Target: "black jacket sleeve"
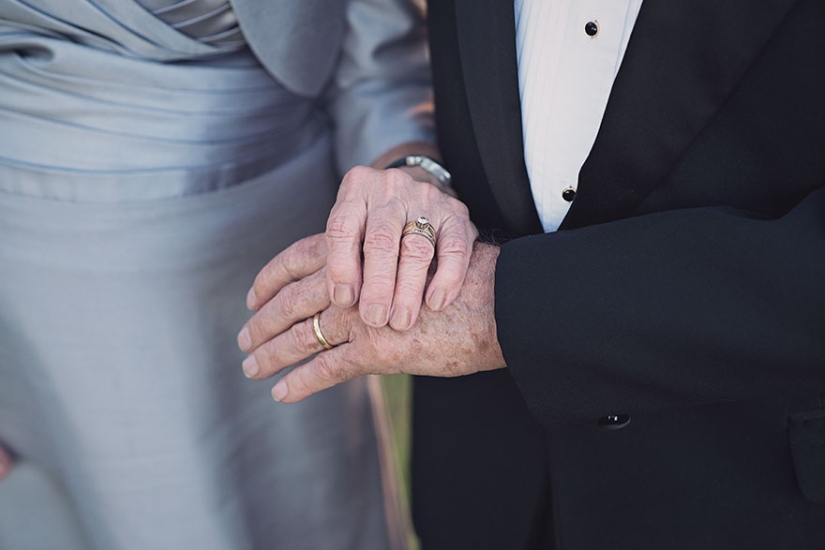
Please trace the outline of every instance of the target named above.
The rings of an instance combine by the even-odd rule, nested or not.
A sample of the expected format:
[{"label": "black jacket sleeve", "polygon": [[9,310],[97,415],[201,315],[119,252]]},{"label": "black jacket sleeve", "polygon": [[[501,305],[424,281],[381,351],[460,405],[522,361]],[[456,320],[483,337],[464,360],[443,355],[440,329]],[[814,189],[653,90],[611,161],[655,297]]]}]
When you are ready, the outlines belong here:
[{"label": "black jacket sleeve", "polygon": [[782,218],[770,219],[727,208],[697,208],[656,213],[593,226],[514,240],[502,247],[496,271],[496,317],[500,342],[510,371],[534,415],[546,426],[607,415],[711,402],[747,400],[825,391],[825,187],[815,191]]}]

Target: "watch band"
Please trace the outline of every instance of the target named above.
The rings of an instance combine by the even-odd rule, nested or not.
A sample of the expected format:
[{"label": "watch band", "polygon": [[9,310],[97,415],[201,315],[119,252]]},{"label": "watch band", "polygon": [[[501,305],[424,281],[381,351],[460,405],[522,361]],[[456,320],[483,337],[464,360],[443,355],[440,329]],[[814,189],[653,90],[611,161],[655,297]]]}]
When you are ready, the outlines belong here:
[{"label": "watch band", "polygon": [[397,168],[403,166],[418,166],[433,176],[443,185],[447,187],[451,187],[451,181],[452,177],[449,171],[436,161],[429,157],[418,155],[408,155],[397,160],[387,166],[387,168]]}]

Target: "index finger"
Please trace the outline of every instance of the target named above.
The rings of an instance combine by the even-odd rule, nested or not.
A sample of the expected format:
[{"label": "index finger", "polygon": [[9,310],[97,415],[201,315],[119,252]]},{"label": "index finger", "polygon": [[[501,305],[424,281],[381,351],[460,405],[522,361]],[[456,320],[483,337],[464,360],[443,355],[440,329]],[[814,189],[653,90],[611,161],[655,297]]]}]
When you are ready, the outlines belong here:
[{"label": "index finger", "polygon": [[272,396],[276,401],[286,403],[296,403],[314,394],[350,380],[365,373],[359,365],[347,359],[347,350],[351,344],[344,344],[331,350],[319,354],[305,363],[299,365],[281,378],[273,388],[271,392]]},{"label": "index finger", "polygon": [[258,310],[288,284],[306,277],[318,271],[325,265],[327,254],[326,242],[323,234],[317,234],[300,240],[293,244],[273,258],[257,275],[247,297],[247,307],[252,310]]}]

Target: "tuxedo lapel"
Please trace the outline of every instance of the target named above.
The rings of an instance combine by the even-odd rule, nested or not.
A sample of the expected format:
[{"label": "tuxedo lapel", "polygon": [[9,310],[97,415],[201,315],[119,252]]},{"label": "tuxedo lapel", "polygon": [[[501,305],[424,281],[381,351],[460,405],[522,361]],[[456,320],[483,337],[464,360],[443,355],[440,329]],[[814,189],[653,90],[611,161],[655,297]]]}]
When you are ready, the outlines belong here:
[{"label": "tuxedo lapel", "polygon": [[663,180],[683,153],[718,111],[794,3],[789,0],[644,0],[623,63],[615,81],[596,141],[580,173],[577,198],[563,224],[563,229],[614,220],[631,215],[652,188]]},{"label": "tuxedo lapel", "polygon": [[542,232],[542,228],[536,211],[524,161],[522,125],[516,54],[514,9],[512,0],[455,0],[456,28],[468,106],[484,170],[499,208],[511,230],[518,235]]}]

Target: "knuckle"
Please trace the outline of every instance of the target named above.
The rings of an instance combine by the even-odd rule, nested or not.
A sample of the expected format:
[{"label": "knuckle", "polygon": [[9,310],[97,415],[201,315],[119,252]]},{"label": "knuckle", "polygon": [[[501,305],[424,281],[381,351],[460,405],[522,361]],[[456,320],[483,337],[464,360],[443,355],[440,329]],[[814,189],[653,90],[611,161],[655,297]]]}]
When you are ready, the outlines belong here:
[{"label": "knuckle", "polygon": [[363,165],[357,165],[350,169],[349,173],[355,181],[356,183],[366,179],[370,179],[375,174],[376,170],[370,167]]},{"label": "knuckle", "polygon": [[398,279],[396,291],[393,301],[393,306],[400,305],[405,305],[411,307],[419,305],[423,297],[424,287],[424,279],[420,280],[408,277]]},{"label": "knuckle", "polygon": [[[289,280],[294,280],[298,278],[299,268],[297,264],[298,258],[298,254],[286,254],[279,257],[278,268],[286,275]],[[275,272],[277,270],[275,270],[269,275],[272,281],[276,280],[277,276]]]},{"label": "knuckle", "polygon": [[456,256],[463,258],[469,255],[470,245],[465,239],[455,236],[445,237],[438,241],[439,255],[442,256]]},{"label": "knuckle", "polygon": [[361,165],[352,168],[345,174],[342,180],[341,187],[348,189],[354,187],[358,187],[365,179],[369,179],[374,169]]},{"label": "knuckle", "polygon": [[302,239],[290,245],[287,249],[277,256],[273,260],[262,273],[267,279],[268,284],[276,284],[284,279],[291,280],[296,280],[306,275],[311,266],[316,263],[324,253],[324,244],[320,238],[312,237]]},{"label": "knuckle", "polygon": [[434,252],[433,246],[425,237],[418,235],[410,235],[401,240],[401,255],[407,258],[423,262],[428,262],[433,258]]},{"label": "knuckle", "polygon": [[397,238],[389,225],[383,224],[373,228],[365,237],[364,242],[364,251],[365,255],[376,252],[383,253],[394,251],[397,256],[398,246],[398,242]]},{"label": "knuckle", "polygon": [[334,364],[327,360],[324,355],[319,355],[316,360],[315,371],[317,377],[324,382],[334,383],[341,379],[340,370],[336,368]]},{"label": "knuckle", "polygon": [[292,340],[292,344],[295,349],[302,354],[310,354],[315,353],[318,345],[312,330],[307,323],[302,323],[291,328]]},{"label": "knuckle", "polygon": [[[326,267],[327,273],[327,278],[333,285],[344,284],[350,284],[360,288],[360,281],[361,273],[359,264],[343,261],[339,258],[332,258]],[[329,295],[330,299],[335,298]],[[328,296],[329,291],[326,292]]]},{"label": "knuckle", "polygon": [[403,287],[398,289],[393,299],[398,299],[398,303],[402,305],[406,305],[410,308],[414,321],[422,309],[426,302],[427,291],[431,283],[423,275],[421,280],[414,280],[404,284]]},{"label": "knuckle", "polygon": [[306,345],[302,339],[296,327],[292,327],[285,335],[287,349],[292,350],[298,354],[304,353]]},{"label": "knuckle", "polygon": [[288,249],[268,262],[257,274],[253,283],[253,287],[261,293],[276,284],[278,279],[278,272],[284,260],[284,256],[288,255]]},{"label": "knuckle", "polygon": [[340,382],[343,382],[367,373],[364,367],[349,357],[344,356],[339,359],[339,364],[338,371],[339,369]]},{"label": "knuckle", "polygon": [[352,319],[358,317],[357,310],[336,308],[332,308],[327,310],[323,326],[324,334],[332,345],[339,345],[351,341]]},{"label": "knuckle", "polygon": [[351,217],[344,215],[332,214],[329,218],[327,223],[325,236],[329,240],[331,244],[335,244],[341,241],[347,241],[352,239],[358,235],[358,227]]},{"label": "knuckle", "polygon": [[395,277],[391,274],[387,272],[381,273],[373,273],[364,280],[361,291],[360,309],[364,312],[369,306],[377,304],[379,305],[383,304],[387,306],[391,300],[395,283]]},{"label": "knuckle", "polygon": [[293,319],[297,309],[297,298],[289,289],[285,289],[277,294],[277,303],[278,309],[281,315],[289,319]]},{"label": "knuckle", "polygon": [[318,252],[317,251],[316,240],[311,238],[304,238],[294,243],[289,247],[290,251],[289,259],[293,261]]}]

